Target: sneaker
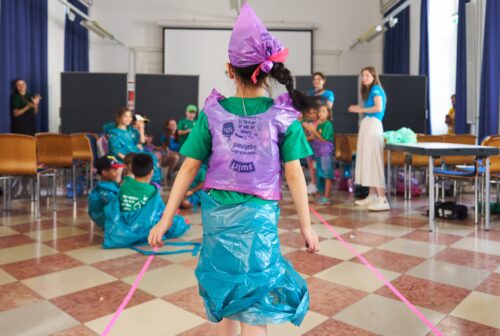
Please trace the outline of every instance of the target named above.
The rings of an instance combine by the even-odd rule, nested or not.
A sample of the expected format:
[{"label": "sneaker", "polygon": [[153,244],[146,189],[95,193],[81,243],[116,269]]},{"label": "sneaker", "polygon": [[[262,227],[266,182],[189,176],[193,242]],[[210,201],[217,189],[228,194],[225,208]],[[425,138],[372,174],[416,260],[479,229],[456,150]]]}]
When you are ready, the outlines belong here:
[{"label": "sneaker", "polygon": [[315,202],[316,205],[326,206],[327,205],[332,205],[332,201],[329,199],[325,197],[319,197]]},{"label": "sneaker", "polygon": [[317,186],[315,184],[311,183],[309,183],[309,185],[307,187],[307,193],[310,194],[314,194],[318,192]]},{"label": "sneaker", "polygon": [[367,197],[361,200],[357,200],[355,201],[355,205],[360,206],[369,206],[375,203],[377,203],[378,199],[379,198],[375,195],[370,195],[370,193]]},{"label": "sneaker", "polygon": [[386,198],[384,197],[385,198],[380,198],[377,202],[368,206],[368,210],[371,211],[386,211],[390,210],[390,206]]}]

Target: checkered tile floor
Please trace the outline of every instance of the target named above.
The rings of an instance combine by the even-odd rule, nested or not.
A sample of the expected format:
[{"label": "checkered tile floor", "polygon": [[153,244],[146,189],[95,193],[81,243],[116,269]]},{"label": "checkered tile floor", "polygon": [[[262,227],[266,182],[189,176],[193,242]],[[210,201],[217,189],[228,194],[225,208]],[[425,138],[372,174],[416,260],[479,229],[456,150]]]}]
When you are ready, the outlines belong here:
[{"label": "checkered tile floor", "polygon": [[[80,198],[76,209],[71,202],[61,200],[56,214],[43,207],[42,220],[34,220],[30,214],[30,203],[23,200],[15,201],[13,212],[0,216],[0,334],[4,336],[19,335],[87,336],[100,334],[128,291],[146,258],[129,249],[101,250],[102,232],[93,225],[86,214],[86,201]],[[445,335],[500,335],[500,217],[492,216],[494,231],[488,232],[475,228],[471,219],[462,222],[440,221],[436,233],[426,232],[427,219],[422,216],[427,199],[423,197],[412,201],[411,206],[400,200],[392,200],[393,211],[383,213],[371,213],[353,206],[352,195],[335,191],[334,206],[315,207],[354,248],[362,254]],[[299,223],[291,200],[288,195],[283,201],[279,226],[283,253],[307,280],[311,295],[311,309],[302,326],[274,325],[269,327],[269,335],[329,335],[370,335],[423,336],[429,333],[428,328],[344,247],[332,235],[317,219],[313,218],[313,225],[321,240],[321,252],[316,255],[306,254],[298,228]],[[184,255],[156,256],[133,298],[112,330],[111,335],[214,335],[214,325],[206,321],[193,272],[197,262],[195,257]],[[185,212],[193,227],[183,239],[193,241],[201,241],[200,213]]]}]

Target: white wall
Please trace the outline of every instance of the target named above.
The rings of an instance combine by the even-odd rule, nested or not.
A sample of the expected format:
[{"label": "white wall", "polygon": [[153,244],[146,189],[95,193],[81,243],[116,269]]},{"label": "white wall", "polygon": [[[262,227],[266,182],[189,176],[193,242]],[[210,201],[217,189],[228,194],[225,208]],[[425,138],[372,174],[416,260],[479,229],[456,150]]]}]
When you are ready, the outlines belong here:
[{"label": "white wall", "polygon": [[455,93],[457,34],[457,24],[453,21],[452,16],[458,9],[458,0],[429,1],[428,17],[429,31],[429,53],[430,87],[431,130],[433,134],[445,134],[448,128],[444,122],[445,116],[451,107],[450,96]]},{"label": "white wall", "polygon": [[[314,34],[314,49],[313,69],[328,74],[356,74],[364,66],[371,65],[382,69],[382,36],[370,43],[357,46],[352,52],[349,48],[359,36],[381,20],[378,0],[317,0],[313,1],[295,0],[249,0],[250,4],[266,24],[314,24],[317,28]],[[222,24],[233,24],[237,13],[229,8],[229,0],[96,0],[89,15],[128,46],[132,47],[136,50],[134,64],[136,73],[162,73],[163,55],[163,30],[159,22],[181,21],[185,22],[202,21],[218,22]],[[60,121],[59,116],[60,98],[60,74],[64,68],[64,7],[58,0],[49,0],[49,49],[49,131],[58,131]],[[90,49],[89,60],[91,72],[131,72],[130,54],[129,50],[102,39],[93,33],[89,33]]]},{"label": "white wall", "polygon": [[65,14],[63,5],[56,0],[52,0],[48,2],[48,75],[49,131],[52,132],[58,132],[60,123],[59,110],[61,100],[60,89],[60,74],[64,69],[64,34]]},{"label": "white wall", "polygon": [[[347,50],[357,37],[381,20],[379,1],[369,0],[317,0],[313,1],[295,0],[249,0],[250,4],[266,24],[279,23],[310,23],[318,25],[314,37],[314,70],[323,71],[328,74],[355,74],[364,66],[373,65],[381,69],[382,61],[382,41],[380,37],[371,43],[359,46],[353,51]],[[134,47],[137,51],[135,64],[137,73],[162,73],[162,30],[158,22],[173,21],[214,21],[227,24],[235,21],[236,12],[230,9],[228,0],[187,0],[183,1],[165,0],[100,0],[94,2],[91,12],[91,16],[128,46]],[[115,46],[101,39],[94,34],[90,34],[90,71],[103,72],[127,72],[129,68],[129,55],[127,50],[120,46]]]}]

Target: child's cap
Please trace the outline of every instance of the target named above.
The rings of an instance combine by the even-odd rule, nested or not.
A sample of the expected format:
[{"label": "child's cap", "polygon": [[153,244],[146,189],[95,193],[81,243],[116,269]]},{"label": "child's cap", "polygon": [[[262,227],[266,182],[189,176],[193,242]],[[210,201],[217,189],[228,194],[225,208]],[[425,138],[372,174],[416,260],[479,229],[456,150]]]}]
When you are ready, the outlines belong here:
[{"label": "child's cap", "polygon": [[104,170],[120,168],[125,167],[125,165],[118,162],[114,156],[103,156],[96,160],[95,166],[99,175]]},{"label": "child's cap", "polygon": [[188,104],[190,105],[187,105],[186,110],[186,112],[195,112],[196,114],[197,110],[197,106],[192,104]]},{"label": "child's cap", "polygon": [[271,71],[274,62],[279,62],[284,63],[288,55],[288,49],[283,46],[267,29],[248,4],[246,2],[242,7],[239,15],[234,25],[228,48],[229,59],[231,64],[236,67],[247,67],[253,65],[259,65],[252,76],[252,82],[256,83],[256,78],[261,70],[267,73]]},{"label": "child's cap", "polygon": [[135,114],[134,116],[134,120],[137,121],[142,121],[146,124],[149,123],[149,119],[144,116],[139,114]]}]

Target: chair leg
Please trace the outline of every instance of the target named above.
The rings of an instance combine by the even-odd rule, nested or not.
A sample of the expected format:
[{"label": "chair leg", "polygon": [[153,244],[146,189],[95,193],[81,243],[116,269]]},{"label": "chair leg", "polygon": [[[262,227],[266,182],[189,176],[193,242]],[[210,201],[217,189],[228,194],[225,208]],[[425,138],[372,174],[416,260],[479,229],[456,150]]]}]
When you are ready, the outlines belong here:
[{"label": "chair leg", "polygon": [[477,176],[474,180],[474,205],[475,203],[474,212],[474,220],[476,226],[478,223],[478,209],[479,205],[478,198],[478,179]]},{"label": "chair leg", "polygon": [[55,169],[52,177],[52,181],[53,185],[52,184],[53,202],[53,211],[57,211],[57,172]]},{"label": "chair leg", "polygon": [[496,202],[498,205],[499,201],[500,190],[499,185],[499,180],[495,180],[496,190]]},{"label": "chair leg", "polygon": [[90,190],[92,190],[94,186],[94,182],[93,169],[92,165],[89,161],[88,165],[89,169],[90,188]]},{"label": "chair leg", "polygon": [[3,182],[3,211],[6,212],[8,211],[7,206],[7,194],[9,191],[7,189],[7,179],[4,179]]},{"label": "chair leg", "polygon": [[72,174],[73,192],[73,202],[76,202],[76,194],[77,190],[76,185],[76,167],[74,164],[72,167]]},{"label": "chair leg", "polygon": [[408,179],[408,187],[409,193],[408,197],[410,201],[412,198],[412,180],[412,167],[411,163],[408,167],[409,172]]},{"label": "chair leg", "polygon": [[[406,200],[408,199],[407,186],[407,167],[406,163],[403,167],[404,181],[404,199]],[[399,180],[399,177],[398,178]],[[396,185],[397,187],[397,184]]]},{"label": "chair leg", "polygon": [[40,195],[40,174],[37,174],[36,177],[36,186],[35,191],[36,195],[35,214],[36,219],[41,218]]}]

